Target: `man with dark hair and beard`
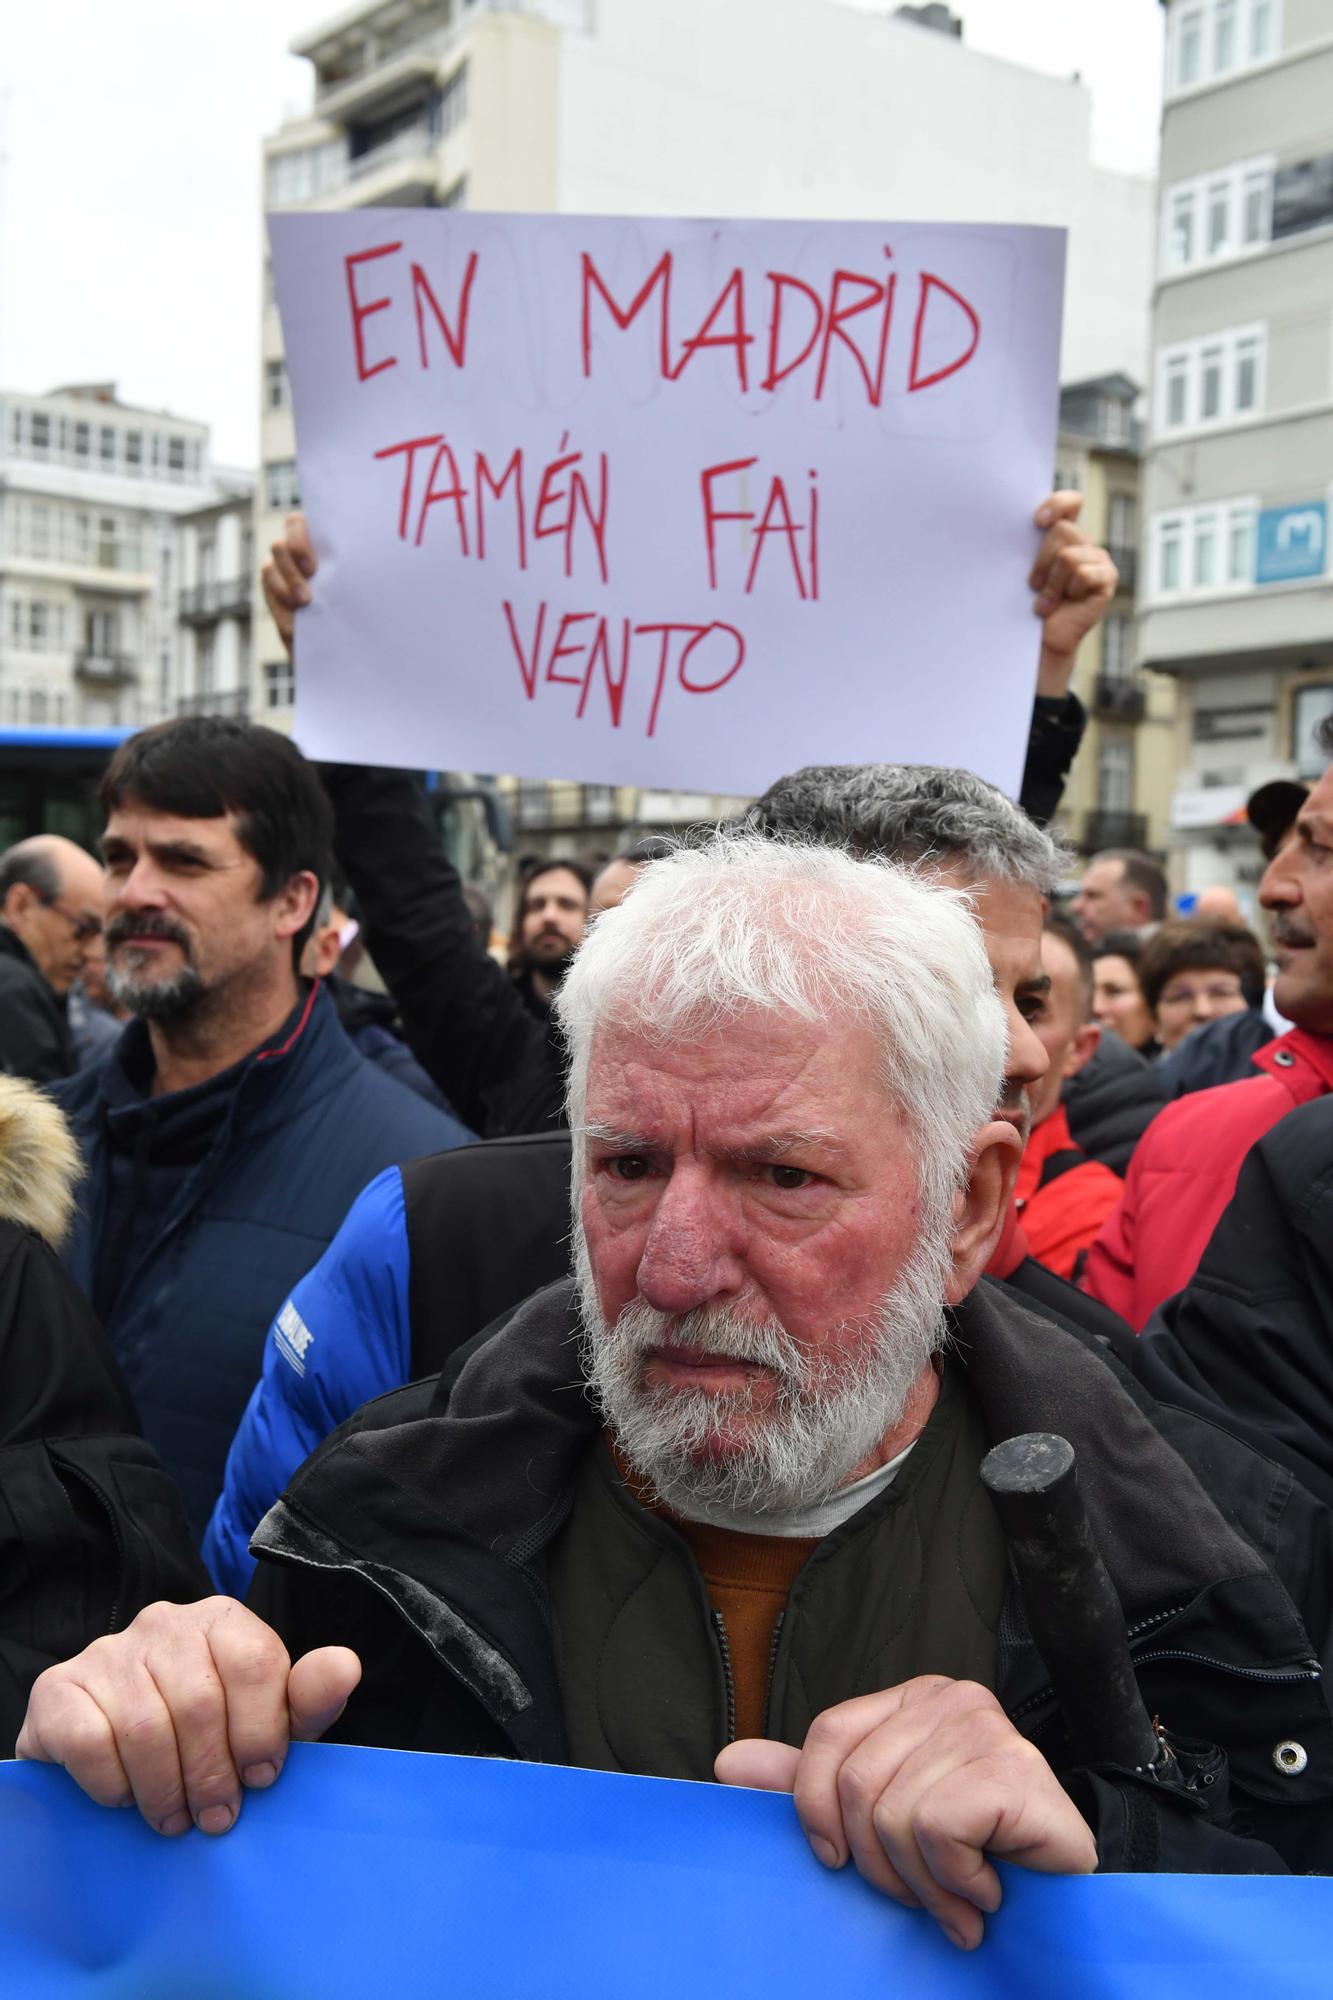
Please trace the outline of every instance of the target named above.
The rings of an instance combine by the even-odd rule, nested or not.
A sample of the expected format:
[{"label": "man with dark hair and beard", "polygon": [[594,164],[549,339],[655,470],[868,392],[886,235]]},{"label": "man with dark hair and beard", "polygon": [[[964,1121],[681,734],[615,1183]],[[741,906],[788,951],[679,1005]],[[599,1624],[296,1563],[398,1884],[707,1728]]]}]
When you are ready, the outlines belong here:
[{"label": "man with dark hair and beard", "polygon": [[515,983],[528,1008],[539,1020],[545,1021],[560,982],[582,938],[588,920],[591,875],[581,862],[564,857],[541,862],[526,873],[521,883],[510,956]]},{"label": "man with dark hair and beard", "polygon": [[465,1129],[365,1063],[350,1046],[323,989],[299,978],[299,960],[330,865],[331,814],[314,771],[291,741],[270,730],[204,716],[159,725],[128,740],[115,754],[101,786],[108,988],[135,1017],[103,1064],[64,1083],[57,1092],[81,1144],[87,1172],[67,1259],[110,1334],[149,1439],[181,1484],[195,1531],[200,1533],[219,1489],[227,1449],[260,1366],[266,1326],[293,1283],[319,1256],[366,1182],[401,1159],[467,1142]]},{"label": "man with dark hair and beard", "polygon": [[[626,901],[593,924],[555,1003],[568,1045],[576,1276],[539,1292],[454,1357],[442,1375],[368,1404],[305,1463],[254,1535],[259,1567],[249,1598],[160,1606],[37,1680],[16,1754],[61,1764],[103,1805],[135,1805],[160,1833],[226,1833],[250,1790],[277,1783],[292,1736],[545,1762],[788,1791],[814,1857],[933,1917],[958,1946],[974,1947],[1003,1892],[995,1861],[1046,1871],[1280,1872],[1333,1866],[1333,1726],[1316,1659],[1328,1646],[1327,1517],[1287,1476],[1220,1432],[1135,1393],[1099,1349],[976,1283],[1004,1220],[1022,1147],[1014,1119],[994,1114],[1006,1065],[1005,1015],[967,895],[888,862],[742,835],[647,866]],[[1000,1524],[978,1474],[988,1444],[1032,1430],[1061,1432],[1078,1452],[1079,1486],[1117,1590],[1148,1715],[1159,1715],[1178,1761],[1125,1767],[1104,1746],[1073,1747],[1014,1589]],[[1275,1776],[1273,1747],[1300,1755]]]}]

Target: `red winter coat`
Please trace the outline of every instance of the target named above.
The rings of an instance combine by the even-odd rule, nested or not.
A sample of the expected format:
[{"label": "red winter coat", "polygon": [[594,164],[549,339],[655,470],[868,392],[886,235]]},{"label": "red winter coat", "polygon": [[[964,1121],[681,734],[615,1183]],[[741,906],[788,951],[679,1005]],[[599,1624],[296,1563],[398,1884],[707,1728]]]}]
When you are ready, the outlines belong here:
[{"label": "red winter coat", "polygon": [[1333,1090],[1333,1038],[1295,1029],[1258,1051],[1253,1060],[1261,1075],[1184,1096],[1164,1108],[1149,1126],[1133,1153],[1120,1206],[1112,1212],[1088,1253],[1082,1289],[1116,1311],[1140,1332],[1155,1308],[1190,1281],[1216,1225],[1231,1199],[1244,1156],[1288,1111]]},{"label": "red winter coat", "polygon": [[1121,1198],[1124,1183],[1102,1162],[1088,1158],[1072,1139],[1064,1106],[1060,1105],[1031,1132],[1021,1163],[1015,1189],[1015,1201],[1031,1256],[1061,1277],[1072,1279],[1084,1254]]}]

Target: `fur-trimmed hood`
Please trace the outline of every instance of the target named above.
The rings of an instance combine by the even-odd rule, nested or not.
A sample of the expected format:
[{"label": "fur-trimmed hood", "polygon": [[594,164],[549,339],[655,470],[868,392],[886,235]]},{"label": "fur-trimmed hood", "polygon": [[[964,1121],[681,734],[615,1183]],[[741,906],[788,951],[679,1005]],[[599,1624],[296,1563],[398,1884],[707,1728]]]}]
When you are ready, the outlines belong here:
[{"label": "fur-trimmed hood", "polygon": [[32,1084],[18,1077],[0,1075],[0,1219],[34,1231],[53,1248],[59,1248],[67,1230],[74,1206],[74,1188],[83,1171],[79,1149],[59,1108]]}]

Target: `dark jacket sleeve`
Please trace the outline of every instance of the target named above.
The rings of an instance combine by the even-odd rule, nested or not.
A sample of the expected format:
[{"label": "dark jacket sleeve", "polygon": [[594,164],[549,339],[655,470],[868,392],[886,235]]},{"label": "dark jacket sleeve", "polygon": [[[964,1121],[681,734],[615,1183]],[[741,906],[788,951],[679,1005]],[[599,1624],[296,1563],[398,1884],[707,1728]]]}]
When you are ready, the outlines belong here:
[{"label": "dark jacket sleeve", "polygon": [[1086,728],[1086,713],[1077,696],[1071,693],[1060,699],[1037,696],[1034,703],[1028,748],[1019,802],[1031,818],[1044,825],[1052,818],[1060,803],[1065,781]]},{"label": "dark jacket sleeve", "polygon": [[507,974],[478,942],[459,876],[441,849],[414,779],[409,773],[355,766],[328,766],[321,773],[335,809],[337,857],[360,904],[368,948],[400,1011],[408,1041],[419,1062],[465,1123],[484,1137],[548,1129],[562,1120],[562,1067],[554,1032],[532,1017]]},{"label": "dark jacket sleeve", "polygon": [[1333,1156],[1333,1096],[1290,1112],[1246,1157],[1233,1195],[1189,1285],[1156,1311],[1135,1350],[1135,1373],[1155,1396],[1225,1425],[1294,1471],[1309,1490],[1333,1508]]},{"label": "dark jacket sleeve", "polygon": [[0,1756],[11,1755],[33,1680],[47,1667],[82,1650],[95,1638],[126,1625],[144,1605],[162,1598],[185,1601],[209,1594],[210,1585],[193,1547],[177,1489],[141,1436],[115,1361],[88,1307],[50,1249],[33,1235],[0,1223]]},{"label": "dark jacket sleeve", "polygon": [[67,1077],[73,1068],[71,1045],[61,1006],[34,971],[23,972],[7,964],[0,976],[0,1070],[42,1085]]}]

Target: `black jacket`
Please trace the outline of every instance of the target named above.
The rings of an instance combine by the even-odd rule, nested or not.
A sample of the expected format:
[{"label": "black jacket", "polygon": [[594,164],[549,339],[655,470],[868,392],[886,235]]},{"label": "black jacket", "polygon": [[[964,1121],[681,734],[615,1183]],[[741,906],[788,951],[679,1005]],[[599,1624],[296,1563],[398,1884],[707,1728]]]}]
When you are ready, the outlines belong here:
[{"label": "black jacket", "polygon": [[1114,1033],[1104,1033],[1091,1060],[1064,1086],[1062,1094],[1071,1136],[1084,1152],[1123,1176],[1138,1140],[1167,1099],[1153,1064]]},{"label": "black jacket", "polygon": [[40,1672],[128,1622],[145,1604],[163,1598],[190,1602],[207,1586],[175,1487],[140,1436],[127,1389],[96,1320],[51,1248],[67,1222],[78,1157],[57,1110],[34,1089],[13,1079],[0,1081],[0,1757],[11,1755],[33,1681]]},{"label": "black jacket", "polygon": [[[1180,1737],[1222,1749],[1195,1752],[1207,1786],[1176,1792],[1112,1767],[1071,1771],[1047,1679],[1015,1599],[1001,1622],[998,1691],[1013,1719],[1064,1776],[1095,1829],[1102,1867],[1238,1873],[1333,1868],[1333,1726],[1321,1681],[1333,1582],[1328,1518],[1291,1476],[1195,1418],[1160,1407],[1084,1344],[991,1292],[976,1292],[953,1315],[956,1346],[993,1438],[1033,1429],[1061,1431],[1079,1452],[1081,1488],[1123,1605],[1146,1703]],[[438,1383],[419,1383],[368,1405],[316,1452],[260,1526],[252,1546],[261,1560],[250,1600],[296,1654],[312,1645],[343,1642],[358,1649],[365,1674],[335,1732],[342,1740],[393,1747],[562,1761],[567,1748],[546,1603],[544,1553],[568,1514],[576,1466],[599,1430],[575,1361],[573,1299],[566,1283],[530,1299],[501,1330],[466,1350]],[[1276,1746],[1296,1742],[1306,1754],[1295,1776],[1275,1767]]]},{"label": "black jacket", "polygon": [[1035,697],[1027,754],[1020,795],[1020,805],[1039,825],[1046,825],[1058,808],[1066,778],[1086,728],[1086,713],[1078,697],[1071,692],[1062,698]]},{"label": "black jacket", "polygon": [[1137,1346],[1134,1369],[1153,1394],[1227,1425],[1294,1469],[1313,1493],[1333,1508],[1333,1095],[1290,1111],[1249,1151],[1234,1194],[1188,1286],[1155,1312]]},{"label": "black jacket", "polygon": [[1256,1073],[1252,1060],[1255,1053],[1275,1039],[1277,1032],[1258,1010],[1249,1009],[1208,1022],[1193,1030],[1173,1049],[1159,1057],[1152,1068],[1166,1100],[1251,1077]]},{"label": "black jacket", "polygon": [[397,1002],[409,1044],[421,1065],[463,1121],[483,1138],[548,1130],[563,1123],[563,1053],[555,1024],[534,1019],[507,972],[493,960],[478,939],[457,872],[443,852],[414,778],[405,772],[354,766],[325,766],[321,773],[336,814],[336,854],[360,906],[367,945],[383,980]]},{"label": "black jacket", "polygon": [[74,1067],[74,1055],[63,1002],[59,999],[16,934],[6,925],[0,922],[0,1070],[42,1084],[70,1075]]}]

